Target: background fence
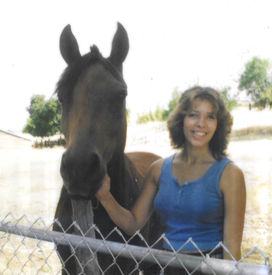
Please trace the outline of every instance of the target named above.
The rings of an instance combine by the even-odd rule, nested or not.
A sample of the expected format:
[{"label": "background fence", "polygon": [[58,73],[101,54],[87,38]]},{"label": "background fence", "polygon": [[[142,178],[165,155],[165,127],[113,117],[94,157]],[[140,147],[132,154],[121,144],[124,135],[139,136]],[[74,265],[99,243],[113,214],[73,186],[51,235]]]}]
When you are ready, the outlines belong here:
[{"label": "background fence", "polygon": [[61,133],[60,135],[56,135],[51,137],[43,137],[45,138],[37,137],[36,136],[35,141],[33,145],[34,148],[52,148],[56,146],[60,146],[64,147],[66,146],[66,142],[64,137]]},{"label": "background fence", "polygon": [[[272,112],[267,110],[261,112],[255,109],[249,112],[247,108],[237,108],[231,113],[234,117],[234,123],[231,138],[231,140],[235,141],[240,140],[250,140],[260,136],[266,136],[268,137],[272,135],[272,124],[271,120]],[[164,146],[169,143],[169,134],[167,128],[166,122],[149,122],[151,123],[135,125],[134,123],[129,124],[127,132],[127,147],[135,146],[152,145],[153,147]],[[61,133],[61,135],[56,135],[52,137],[36,137],[33,147],[38,148],[42,148],[47,147],[51,148],[55,146],[61,146],[66,147],[66,142],[64,137]]]},{"label": "background fence", "polygon": [[[112,259],[112,265],[117,264],[116,260],[122,256],[133,260],[135,264],[134,270],[141,272],[140,267],[143,262],[149,262],[159,265],[162,275],[164,270],[167,266],[172,266],[187,270],[187,274],[193,274],[197,270],[202,272],[202,274],[213,274],[224,275],[228,274],[261,275],[265,275],[272,274],[272,267],[269,260],[257,246],[250,251],[239,261],[229,261],[210,258],[209,254],[199,257],[184,255],[177,252],[168,252],[154,249],[146,244],[146,247],[140,247],[129,245],[129,241],[123,244],[107,241],[108,236],[103,236],[101,240],[85,237],[83,233],[77,236],[69,234],[64,231],[61,233],[52,231],[53,224],[48,225],[40,218],[33,222],[29,221],[26,215],[17,220],[12,214],[9,214],[0,220],[0,274],[60,274],[63,266],[59,259],[56,249],[56,245],[60,244],[69,246],[72,253],[77,258],[77,249],[85,249],[90,257],[88,262],[96,261],[100,274],[104,274],[105,270],[101,268],[95,257],[96,253],[99,252],[111,255]],[[263,265],[255,264],[250,263],[250,256],[255,253],[259,253],[263,258]],[[221,247],[228,252],[227,248],[220,242],[216,248]],[[84,274],[84,266],[80,266],[80,270],[77,274]],[[94,225],[95,234],[100,234],[99,228]],[[116,227],[111,234],[115,232],[122,234]],[[136,234],[145,242],[144,239],[138,231]],[[81,230],[75,222],[72,226],[76,227],[79,231]],[[191,242],[197,247],[193,240],[189,239],[186,243]],[[160,237],[167,241],[163,235]],[[119,274],[123,274],[121,269]]]}]

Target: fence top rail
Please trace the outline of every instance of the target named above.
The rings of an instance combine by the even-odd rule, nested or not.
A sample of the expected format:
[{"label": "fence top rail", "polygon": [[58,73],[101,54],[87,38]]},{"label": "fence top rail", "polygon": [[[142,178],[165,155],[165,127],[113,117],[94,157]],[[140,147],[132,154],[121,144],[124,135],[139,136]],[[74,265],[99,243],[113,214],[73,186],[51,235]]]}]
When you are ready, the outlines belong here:
[{"label": "fence top rail", "polygon": [[227,274],[266,275],[271,275],[272,271],[271,267],[265,265],[261,265],[217,259],[209,258],[208,256],[202,257],[191,256],[178,253],[159,250],[151,248],[142,247],[96,239],[59,232],[52,231],[48,229],[47,230],[0,221],[0,231],[11,234],[34,239],[41,241],[53,242],[55,245],[60,244],[69,246],[73,249],[79,247],[85,249],[91,249],[96,252],[105,253],[110,253],[116,256],[121,256],[129,258],[133,258],[139,261],[145,261],[154,263],[159,262],[163,265],[167,265],[176,267],[180,267],[181,263],[189,270],[193,271],[196,267],[204,273],[202,274]]}]

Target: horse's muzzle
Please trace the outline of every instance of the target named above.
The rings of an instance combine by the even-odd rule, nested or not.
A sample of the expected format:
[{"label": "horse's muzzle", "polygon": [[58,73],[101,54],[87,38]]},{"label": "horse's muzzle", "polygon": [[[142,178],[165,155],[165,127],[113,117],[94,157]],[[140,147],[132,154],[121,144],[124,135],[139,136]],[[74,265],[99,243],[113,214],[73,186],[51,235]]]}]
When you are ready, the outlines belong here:
[{"label": "horse's muzzle", "polygon": [[60,172],[64,182],[64,185],[68,191],[70,196],[75,199],[93,199],[102,183],[103,180],[106,174],[106,166],[101,164],[102,163],[97,153],[75,154],[68,150],[62,156]]}]

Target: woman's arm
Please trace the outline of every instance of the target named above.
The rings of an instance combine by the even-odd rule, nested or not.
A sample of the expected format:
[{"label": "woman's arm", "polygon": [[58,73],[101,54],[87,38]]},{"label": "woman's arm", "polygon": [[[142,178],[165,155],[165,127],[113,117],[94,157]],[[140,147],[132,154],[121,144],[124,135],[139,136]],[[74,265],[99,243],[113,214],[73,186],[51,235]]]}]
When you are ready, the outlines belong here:
[{"label": "woman's arm", "polygon": [[108,213],[111,218],[115,224],[123,230],[129,235],[133,235],[136,231],[141,229],[144,225],[150,216],[153,210],[154,201],[158,190],[158,182],[161,171],[163,160],[161,159],[152,164],[146,177],[143,188],[140,195],[132,209],[128,210],[120,206],[114,198],[110,192],[110,178],[106,175],[102,186],[99,190],[96,196]]},{"label": "woman's arm", "polygon": [[[246,206],[246,190],[244,177],[243,173],[237,166],[230,162],[224,170],[220,182],[220,187],[224,197],[225,212],[224,223],[224,228],[223,243],[229,250],[236,260],[241,260],[241,245],[243,233],[244,223],[245,210]],[[232,260],[231,256],[224,250],[224,259]]]}]

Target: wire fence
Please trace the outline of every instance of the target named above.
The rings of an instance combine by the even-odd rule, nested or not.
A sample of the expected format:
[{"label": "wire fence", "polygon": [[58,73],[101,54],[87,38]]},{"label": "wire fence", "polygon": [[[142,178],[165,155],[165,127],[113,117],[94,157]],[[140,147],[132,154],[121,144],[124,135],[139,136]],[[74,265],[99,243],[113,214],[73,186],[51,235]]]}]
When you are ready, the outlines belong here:
[{"label": "wire fence", "polygon": [[[196,271],[202,274],[222,275],[231,274],[254,275],[272,275],[272,267],[269,260],[257,246],[251,250],[239,261],[234,260],[233,261],[210,258],[210,253],[199,257],[186,255],[181,253],[186,244],[190,242],[201,252],[192,239],[189,239],[179,251],[166,251],[154,249],[154,246],[148,246],[143,237],[138,231],[135,235],[140,237],[145,245],[142,247],[130,245],[130,240],[119,243],[108,241],[110,235],[117,232],[122,237],[122,233],[116,228],[107,236],[101,236],[99,229],[95,225],[89,230],[94,230],[96,235],[100,235],[101,239],[90,238],[85,236],[76,222],[73,223],[69,229],[76,228],[80,235],[67,234],[67,230],[62,232],[56,232],[52,231],[53,224],[56,223],[61,227],[57,220],[48,226],[44,222],[41,218],[31,222],[27,216],[23,216],[18,220],[10,213],[5,217],[0,219],[0,274],[6,275],[11,274],[62,274],[62,271],[65,267],[65,263],[60,260],[56,247],[61,244],[69,247],[72,255],[76,259],[78,267],[77,274],[105,274],[110,266],[106,268],[101,267],[101,263],[97,259],[96,255],[100,253],[108,255],[112,258],[111,265],[117,265],[120,274],[141,274],[141,268],[142,264],[147,263],[156,264],[159,268],[160,274],[164,274],[165,269],[170,266],[178,268],[187,274],[195,274]],[[122,257],[133,260],[134,266],[131,271],[127,273],[118,266],[118,259]],[[259,253],[263,259],[263,265],[250,263],[250,256],[255,253]],[[83,262],[77,250],[85,251],[88,256],[87,261]],[[97,268],[97,273],[88,273],[86,267],[94,264]],[[214,249],[221,247],[228,253],[228,249],[220,242]],[[163,234],[160,238],[169,243]]]},{"label": "wire fence", "polygon": [[127,145],[130,146],[144,145],[151,144],[156,147],[161,146],[165,146],[165,144],[169,144],[170,146],[169,134],[167,130],[167,127],[166,122],[155,122],[151,123],[136,125],[130,125],[128,128],[127,133]]}]

